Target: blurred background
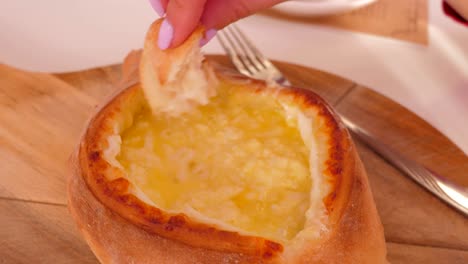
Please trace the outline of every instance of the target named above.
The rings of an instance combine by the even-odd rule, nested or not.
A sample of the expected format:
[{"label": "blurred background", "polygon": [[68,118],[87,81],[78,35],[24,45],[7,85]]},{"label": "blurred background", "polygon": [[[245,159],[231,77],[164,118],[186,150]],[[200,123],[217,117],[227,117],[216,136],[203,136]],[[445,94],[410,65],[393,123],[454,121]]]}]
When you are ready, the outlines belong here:
[{"label": "blurred background", "polygon": [[[255,43],[271,58],[316,68],[342,76],[372,88],[409,108],[439,129],[468,153],[468,138],[465,134],[468,128],[460,113],[468,113],[468,27],[444,14],[441,0],[381,0],[377,1],[347,0],[331,0],[327,1],[289,1],[269,11],[244,19],[238,23],[249,36],[254,36]],[[109,0],[94,1],[90,0],[43,0],[39,1],[5,1],[0,12],[0,62],[26,70],[49,72],[66,72],[111,64],[120,63],[130,50],[141,48],[148,25],[158,17],[147,1]],[[205,48],[205,53],[224,53],[217,42],[213,40]],[[332,15],[337,12],[350,11],[351,13]]]}]

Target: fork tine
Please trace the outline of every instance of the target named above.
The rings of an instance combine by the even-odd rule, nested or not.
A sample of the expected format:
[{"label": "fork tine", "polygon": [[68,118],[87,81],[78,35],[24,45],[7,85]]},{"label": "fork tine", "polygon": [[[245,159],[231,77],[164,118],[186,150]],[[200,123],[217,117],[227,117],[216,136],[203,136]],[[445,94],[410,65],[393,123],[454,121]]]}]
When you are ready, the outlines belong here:
[{"label": "fork tine", "polygon": [[237,44],[243,52],[243,59],[245,64],[248,64],[251,72],[255,72],[262,71],[264,68],[264,64],[263,66],[256,57],[252,50],[249,48],[245,42],[245,36],[241,34],[237,27],[234,25],[230,25],[232,26],[227,27],[227,31],[234,37],[232,38],[236,40]]},{"label": "fork tine", "polygon": [[289,83],[278,69],[258,50],[239,28],[234,25],[230,25],[223,30],[217,35],[220,43],[223,48],[230,57],[234,65],[235,65],[239,72],[250,77],[263,80],[271,80],[284,85],[290,85]]},{"label": "fork tine", "polygon": [[254,72],[250,71],[249,70],[246,66],[243,61],[240,57],[239,52],[237,47],[227,33],[223,30],[217,34],[217,37],[221,45],[226,52],[230,57],[234,65],[238,70],[240,72],[245,75],[250,76],[252,76]]},{"label": "fork tine", "polygon": [[[273,76],[275,81],[281,84],[290,86],[290,83],[276,67],[272,64],[270,60],[265,57],[262,52],[260,52],[247,36],[234,24],[230,26],[232,26],[238,34],[239,38],[243,40],[243,46],[248,53],[250,53],[250,57],[260,71],[265,73],[266,71],[269,76]],[[265,77],[263,73],[263,78]]]},{"label": "fork tine", "polygon": [[262,53],[257,49],[255,47],[248,38],[236,25],[232,24],[230,27],[233,34],[242,48],[246,54],[248,58],[257,69],[260,70],[264,69],[267,65],[263,63],[264,57]]},{"label": "fork tine", "polygon": [[246,50],[247,48],[252,55],[252,56],[256,61],[262,65],[262,68],[270,67],[274,67],[270,62],[255,46],[251,41],[237,26],[233,24],[232,27],[236,30],[238,35],[242,38],[245,44]]},{"label": "fork tine", "polygon": [[246,67],[251,74],[255,74],[258,70],[247,57],[245,51],[242,46],[241,46],[237,36],[236,35],[229,26],[223,31],[231,43],[236,49],[238,57],[239,57],[242,62]]}]

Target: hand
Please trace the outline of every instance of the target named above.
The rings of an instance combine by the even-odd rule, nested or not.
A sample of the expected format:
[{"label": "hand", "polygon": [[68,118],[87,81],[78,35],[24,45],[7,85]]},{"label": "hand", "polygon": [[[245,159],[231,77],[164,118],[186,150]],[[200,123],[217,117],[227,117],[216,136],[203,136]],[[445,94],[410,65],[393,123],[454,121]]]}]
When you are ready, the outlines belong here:
[{"label": "hand", "polygon": [[265,9],[285,0],[150,0],[150,2],[156,12],[161,16],[166,14],[164,22],[161,26],[158,44],[161,49],[166,49],[170,47],[176,47],[182,43],[193,31],[200,22],[206,27],[207,31],[202,42],[206,43],[216,34],[216,30],[220,29],[231,23],[261,10]]}]

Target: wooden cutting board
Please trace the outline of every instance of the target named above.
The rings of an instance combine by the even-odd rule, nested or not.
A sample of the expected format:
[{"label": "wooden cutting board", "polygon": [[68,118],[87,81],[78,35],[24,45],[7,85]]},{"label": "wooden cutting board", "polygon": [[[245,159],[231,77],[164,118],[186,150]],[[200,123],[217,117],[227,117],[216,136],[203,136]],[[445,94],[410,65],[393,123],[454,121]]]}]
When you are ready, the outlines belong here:
[{"label": "wooden cutting board", "polygon": [[[30,73],[0,64],[0,263],[96,263],[97,261],[78,232],[67,210],[66,181],[68,176],[67,159],[77,144],[80,135],[95,106],[116,89],[116,84],[121,76],[119,65],[63,74]],[[376,204],[384,226],[388,249],[388,259],[393,263],[468,263],[468,219],[450,208],[406,177],[362,144],[356,140],[360,155],[367,169]],[[330,74],[304,67],[285,63],[278,63],[279,67],[296,86],[312,89],[323,97],[342,114],[379,136],[383,142],[388,144],[401,153],[418,161],[437,172],[464,186],[468,186],[468,158],[446,138],[418,117],[394,102],[358,84]],[[231,67],[226,57],[216,56],[211,58],[226,66]]]}]

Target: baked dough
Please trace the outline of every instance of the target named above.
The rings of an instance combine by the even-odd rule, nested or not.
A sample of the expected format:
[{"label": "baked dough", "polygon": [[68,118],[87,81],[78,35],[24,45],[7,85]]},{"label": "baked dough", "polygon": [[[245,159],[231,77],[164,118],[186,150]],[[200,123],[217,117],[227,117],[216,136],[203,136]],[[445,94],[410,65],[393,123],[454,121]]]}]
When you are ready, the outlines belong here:
[{"label": "baked dough", "polygon": [[[263,82],[229,74],[215,68],[216,78],[212,75],[213,69],[208,63],[198,64],[197,78],[205,79],[196,85],[205,96],[202,101],[184,96],[182,101],[177,99],[169,105],[151,102],[147,89],[156,89],[156,95],[167,92],[165,85],[167,71],[161,70],[173,67],[170,57],[175,61],[180,61],[197,46],[204,29],[198,29],[180,49],[147,53],[146,44],[140,67],[140,75],[144,89],[138,84],[125,89],[102,108],[89,123],[78,150],[72,161],[74,171],[69,183],[69,207],[72,215],[92,250],[102,263],[386,263],[386,249],[382,226],[376,210],[364,169],[348,133],[333,110],[316,93],[298,88],[272,87]],[[258,108],[263,109],[272,109],[294,125],[307,151],[306,165],[310,168],[307,207],[303,215],[304,221],[299,230],[290,236],[268,236],[254,228],[249,230],[242,226],[215,219],[204,211],[164,208],[158,199],[151,198],[146,188],[133,178],[121,155],[124,151],[125,133],[135,125],[143,112],[151,110],[155,117],[186,118],[192,112],[211,105],[220,98],[224,90],[231,91],[238,100],[234,105],[248,106],[248,98],[258,98]],[[158,60],[150,57],[163,53],[159,66],[144,63],[146,59]],[[157,34],[159,20],[150,29],[148,40]],[[169,88],[172,99],[179,95],[174,91],[182,86],[173,85]],[[155,68],[162,77],[157,78],[145,76],[153,73]],[[272,163],[273,169],[279,169],[279,162]],[[227,150],[217,155],[229,155]],[[273,187],[280,183],[272,181]],[[206,149],[215,147],[207,144]],[[256,114],[246,118],[256,118]],[[196,59],[199,54],[192,54]]]},{"label": "baked dough", "polygon": [[198,27],[195,31],[182,45],[175,49],[160,50],[156,43],[161,22],[160,20],[152,24],[147,34],[142,55],[140,66],[140,80],[148,103],[155,114],[161,113],[173,115],[177,115],[192,110],[195,106],[208,103],[210,97],[215,95],[216,80],[212,68],[207,64],[203,64],[203,57],[200,51],[200,41],[204,33],[203,27]]}]

